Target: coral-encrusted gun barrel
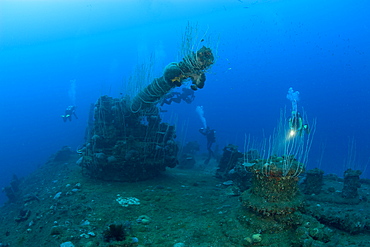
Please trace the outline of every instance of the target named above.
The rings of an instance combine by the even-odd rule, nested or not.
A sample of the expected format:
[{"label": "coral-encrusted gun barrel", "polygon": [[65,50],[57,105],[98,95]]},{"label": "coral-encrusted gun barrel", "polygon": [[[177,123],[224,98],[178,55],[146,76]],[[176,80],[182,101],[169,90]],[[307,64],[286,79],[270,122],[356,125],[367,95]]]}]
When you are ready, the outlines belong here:
[{"label": "coral-encrusted gun barrel", "polygon": [[135,96],[132,102],[131,107],[132,112],[138,112],[151,107],[157,103],[159,99],[168,93],[173,88],[177,86],[181,86],[184,80],[190,78],[192,81],[191,89],[196,90],[204,87],[205,77],[205,71],[214,63],[214,57],[211,49],[204,46],[196,52],[193,52],[185,57],[184,57],[182,61],[178,63],[171,63],[167,65],[162,76],[153,80],[153,82],[146,87]]}]

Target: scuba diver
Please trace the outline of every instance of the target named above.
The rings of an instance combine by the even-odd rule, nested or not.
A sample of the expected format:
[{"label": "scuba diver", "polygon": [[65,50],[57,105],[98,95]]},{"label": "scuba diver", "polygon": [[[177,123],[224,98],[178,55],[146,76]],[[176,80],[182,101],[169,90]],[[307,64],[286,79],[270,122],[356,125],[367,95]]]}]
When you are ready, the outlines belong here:
[{"label": "scuba diver", "polygon": [[161,101],[161,105],[162,107],[165,103],[166,104],[170,105],[172,102],[179,103],[183,100],[184,101],[189,104],[192,103],[195,98],[195,95],[194,90],[185,87],[183,88],[182,89],[182,93],[178,92],[172,92],[166,95],[162,102]]},{"label": "scuba diver", "polygon": [[303,124],[303,119],[298,111],[292,111],[292,115],[289,119],[289,125],[290,131],[289,135],[292,136],[296,135],[294,134],[299,134],[301,137],[304,133],[309,134],[310,132],[310,130],[308,124]]},{"label": "scuba diver", "polygon": [[76,106],[68,106],[65,111],[65,115],[60,116],[62,117],[64,122],[66,122],[68,118],[69,121],[72,121],[72,115],[74,115],[77,120],[78,118],[75,112],[76,108]]},{"label": "scuba diver", "polygon": [[291,116],[289,119],[289,127],[290,129],[289,136],[292,137],[298,134],[301,136],[305,133],[308,134],[310,132],[308,124],[303,124],[303,119],[298,111],[298,107],[297,104],[300,99],[299,95],[299,91],[294,91],[292,87],[291,86],[288,90],[287,99],[291,101],[292,105],[292,111]]},{"label": "scuba diver", "polygon": [[207,139],[207,143],[208,157],[203,163],[207,165],[212,157],[215,157],[213,150],[211,148],[213,144],[214,143],[216,142],[216,138],[215,135],[216,131],[214,129],[210,129],[210,127],[206,126],[208,127],[199,129],[199,132],[204,135],[205,135]]}]

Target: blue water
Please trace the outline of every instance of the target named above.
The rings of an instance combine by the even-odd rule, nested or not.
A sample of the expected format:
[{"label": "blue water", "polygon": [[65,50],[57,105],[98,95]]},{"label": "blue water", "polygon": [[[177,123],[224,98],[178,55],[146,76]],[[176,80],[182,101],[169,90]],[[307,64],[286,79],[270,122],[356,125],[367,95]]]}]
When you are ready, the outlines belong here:
[{"label": "blue water", "polygon": [[[136,65],[155,53],[155,71],[158,76],[165,65],[177,59],[182,34],[188,22],[198,23],[198,27],[216,40],[219,36],[217,61],[208,74],[205,88],[197,91],[195,101],[189,105],[184,103],[167,106],[163,118],[177,124],[180,142],[197,140],[205,148],[205,139],[198,131],[202,124],[194,109],[199,105],[203,105],[208,126],[217,130],[217,143],[220,149],[229,143],[238,145],[243,152],[245,134],[260,138],[271,135],[277,124],[281,109],[292,107],[286,97],[289,86],[299,91],[301,99],[297,105],[304,108],[309,117],[317,119],[316,130],[307,168],[321,167],[327,173],[335,173],[341,176],[347,167],[364,170],[362,177],[370,177],[370,167],[365,170],[369,160],[370,120],[370,20],[368,16],[369,2],[364,0],[352,1],[313,0],[269,1],[174,1],[83,1],[0,1],[0,76],[1,96],[0,187],[8,185],[12,175],[24,176],[45,163],[49,157],[63,146],[68,145],[74,149],[83,142],[89,107],[100,96],[106,94],[116,97],[126,93],[124,85]],[[76,105],[79,119],[64,123],[60,117],[74,100]],[[348,145],[355,145],[354,151],[348,151]],[[5,195],[1,194],[0,203],[5,201]]]}]

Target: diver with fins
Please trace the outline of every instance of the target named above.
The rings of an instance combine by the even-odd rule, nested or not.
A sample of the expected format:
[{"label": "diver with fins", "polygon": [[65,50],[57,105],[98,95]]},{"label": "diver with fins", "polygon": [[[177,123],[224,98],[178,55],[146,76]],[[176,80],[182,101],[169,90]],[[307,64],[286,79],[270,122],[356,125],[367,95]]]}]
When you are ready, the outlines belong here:
[{"label": "diver with fins", "polygon": [[298,111],[292,111],[292,115],[289,119],[290,136],[291,135],[295,135],[297,132],[301,137],[304,133],[309,134],[310,132],[310,130],[308,124],[303,124],[303,119]]},{"label": "diver with fins", "polygon": [[74,115],[77,120],[78,118],[75,111],[76,110],[76,106],[71,105],[67,107],[65,111],[65,114],[61,116],[64,122],[68,121],[66,120],[72,121],[72,115]]},{"label": "diver with fins", "polygon": [[292,111],[291,116],[289,119],[289,127],[290,129],[289,136],[292,137],[298,134],[301,136],[305,133],[309,135],[310,131],[308,124],[303,124],[303,119],[301,115],[298,111],[297,102],[300,100],[299,95],[299,91],[294,91],[292,87],[290,87],[288,91],[287,98],[291,101],[292,105]]}]

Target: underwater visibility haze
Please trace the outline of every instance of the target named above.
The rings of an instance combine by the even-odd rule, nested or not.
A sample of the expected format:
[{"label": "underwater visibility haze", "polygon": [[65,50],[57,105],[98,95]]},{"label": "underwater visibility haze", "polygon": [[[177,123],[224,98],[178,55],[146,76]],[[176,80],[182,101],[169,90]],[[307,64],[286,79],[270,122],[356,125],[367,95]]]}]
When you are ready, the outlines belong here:
[{"label": "underwater visibility haze", "polygon": [[[66,222],[44,227],[51,228],[41,242],[52,236],[55,244],[73,243],[77,246],[143,246],[304,246],[336,246],[368,246],[362,238],[349,240],[353,234],[370,234],[370,220],[344,223],[327,218],[311,205],[338,204],[338,212],[354,207],[366,212],[370,173],[370,115],[370,22],[368,1],[241,0],[191,1],[159,0],[117,1],[0,1],[0,74],[1,100],[0,185],[3,189],[0,200],[4,210],[13,207],[14,212],[2,217],[5,225],[8,219],[26,234],[18,237],[10,229],[0,228],[0,246],[48,246],[29,242],[31,234],[44,231],[38,225],[47,214],[39,204],[52,200],[53,205],[47,207]],[[187,197],[188,187],[195,190],[194,204],[205,207],[213,205],[197,203],[202,194],[216,197],[221,194],[218,218],[225,212],[246,234],[226,232],[224,237],[212,237],[217,231],[210,233],[192,232],[191,237],[179,234],[173,239],[161,240],[144,236],[156,219],[149,206],[165,200],[167,207]],[[99,214],[92,195],[94,190],[103,197],[110,185],[113,195],[106,197],[122,208],[143,207],[148,211],[132,221],[128,216],[139,214],[134,210],[129,211],[126,218],[116,219]],[[308,231],[288,244],[272,245],[271,232],[290,232],[292,227],[295,233]],[[81,208],[68,206],[68,198],[72,204],[89,199],[83,219],[85,223],[70,221],[76,215],[58,212],[60,205],[77,214]],[[275,228],[266,221],[252,223],[259,217],[273,217],[281,226]],[[141,201],[131,194],[159,190],[153,198],[147,193]],[[81,235],[71,238],[73,225],[82,226]],[[335,227],[349,235],[342,238],[336,237]],[[171,183],[184,183],[181,191],[171,187]],[[303,199],[314,203],[303,210]],[[184,208],[179,215],[184,218],[188,209]],[[312,184],[323,184],[323,188],[312,188]],[[290,222],[309,222],[313,225],[303,227],[303,223]],[[199,209],[201,218],[208,213]],[[128,187],[119,193],[119,186]],[[75,191],[64,192],[68,186]],[[223,240],[234,239],[226,245]],[[213,229],[208,217],[205,221]],[[31,207],[37,203],[37,212]],[[240,208],[249,212],[243,215]]]}]

